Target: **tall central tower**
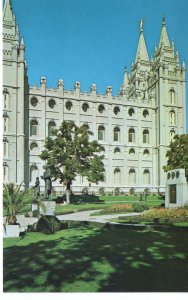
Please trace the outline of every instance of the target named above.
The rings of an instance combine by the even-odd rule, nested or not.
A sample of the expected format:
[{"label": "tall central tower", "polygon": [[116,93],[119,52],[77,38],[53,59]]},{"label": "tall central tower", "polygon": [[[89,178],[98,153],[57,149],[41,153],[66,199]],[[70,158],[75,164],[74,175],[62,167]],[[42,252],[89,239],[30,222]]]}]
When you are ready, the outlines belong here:
[{"label": "tall central tower", "polygon": [[17,184],[24,183],[22,184],[28,186],[28,161],[29,157],[28,148],[28,117],[29,113],[28,106],[28,84],[25,57],[25,50],[24,39],[19,40],[19,29],[16,23],[15,16],[13,13],[11,0],[6,0],[4,5],[3,16],[3,120],[4,123],[3,128],[3,150],[4,154],[3,165],[3,176],[4,182],[13,182]]}]

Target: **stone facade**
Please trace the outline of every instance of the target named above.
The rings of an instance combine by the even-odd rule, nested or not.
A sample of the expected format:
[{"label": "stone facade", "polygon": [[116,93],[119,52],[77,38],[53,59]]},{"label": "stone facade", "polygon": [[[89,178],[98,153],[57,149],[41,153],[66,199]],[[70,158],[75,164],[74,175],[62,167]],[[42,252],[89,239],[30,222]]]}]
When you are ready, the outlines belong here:
[{"label": "stone facade", "polygon": [[[169,42],[165,19],[163,18],[161,34],[159,45],[155,50],[153,59],[149,59],[145,42],[142,23],[140,27],[140,33],[135,61],[132,65],[129,75],[125,68],[123,83],[117,96],[112,96],[112,86],[107,86],[105,95],[97,93],[97,88],[95,84],[91,84],[91,89],[89,93],[81,92],[80,82],[76,82],[73,91],[64,90],[64,80],[59,80],[56,88],[47,88],[46,78],[42,77],[39,86],[28,86],[24,39],[19,37],[19,30],[16,24],[10,0],[6,0],[4,5],[3,18],[3,88],[4,108],[3,112],[4,124],[4,131],[3,140],[4,152],[3,169],[5,182],[14,182],[19,183],[23,180],[26,187],[34,186],[35,179],[43,174],[43,163],[38,156],[43,148],[45,138],[49,135],[52,128],[60,125],[63,120],[73,120],[78,126],[86,122],[94,134],[93,138],[99,141],[104,149],[105,181],[97,185],[90,183],[84,178],[78,177],[72,185],[73,192],[80,192],[86,186],[90,192],[96,192],[103,188],[107,193],[118,189],[125,193],[132,193],[147,190],[155,193],[165,191],[166,183],[166,175],[162,168],[166,163],[166,151],[175,133],[181,134],[185,133],[186,123],[186,96],[185,75],[186,69],[184,61],[180,66],[178,51],[175,51],[173,42]],[[62,186],[57,182],[52,184],[55,190],[62,190]],[[45,184],[41,179],[42,190]]]}]

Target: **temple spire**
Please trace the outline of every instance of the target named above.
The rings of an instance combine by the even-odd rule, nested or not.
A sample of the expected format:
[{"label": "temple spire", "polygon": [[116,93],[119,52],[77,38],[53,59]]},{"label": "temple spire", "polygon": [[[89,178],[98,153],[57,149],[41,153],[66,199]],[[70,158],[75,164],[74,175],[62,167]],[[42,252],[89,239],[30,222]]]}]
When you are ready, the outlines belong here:
[{"label": "temple spire", "polygon": [[12,21],[13,17],[12,5],[12,1],[10,0],[5,0],[3,11],[3,20]]},{"label": "temple spire", "polygon": [[163,15],[162,24],[162,28],[160,38],[159,44],[159,48],[161,48],[162,44],[164,46],[170,46],[170,44],[167,31],[166,26],[166,21],[164,16]]},{"label": "temple spire", "polygon": [[148,53],[147,50],[145,41],[143,31],[143,20],[140,20],[140,34],[137,50],[135,62],[137,62],[140,58],[140,60],[149,61]]}]

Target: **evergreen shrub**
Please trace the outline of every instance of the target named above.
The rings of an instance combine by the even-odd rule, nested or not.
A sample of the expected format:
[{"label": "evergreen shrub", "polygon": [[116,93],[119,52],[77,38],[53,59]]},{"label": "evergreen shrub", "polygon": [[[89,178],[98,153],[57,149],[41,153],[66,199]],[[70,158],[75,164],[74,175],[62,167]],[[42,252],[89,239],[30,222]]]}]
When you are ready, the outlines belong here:
[{"label": "evergreen shrub", "polygon": [[53,216],[41,216],[37,223],[36,227],[36,231],[46,233],[48,234],[53,233],[60,230],[61,228],[61,224],[57,217]]}]

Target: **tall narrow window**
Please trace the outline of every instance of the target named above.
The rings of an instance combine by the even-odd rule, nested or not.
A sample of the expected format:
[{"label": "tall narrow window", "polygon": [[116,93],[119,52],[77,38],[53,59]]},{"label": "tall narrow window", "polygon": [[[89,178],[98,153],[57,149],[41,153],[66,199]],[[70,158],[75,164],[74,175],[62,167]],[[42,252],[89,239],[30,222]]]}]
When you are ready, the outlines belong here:
[{"label": "tall narrow window", "polygon": [[4,105],[4,109],[8,109],[9,107],[9,94],[7,90],[4,90],[3,93]]},{"label": "tall narrow window", "polygon": [[3,180],[4,182],[8,182],[8,167],[7,163],[3,163]]},{"label": "tall narrow window", "polygon": [[37,130],[38,126],[38,122],[35,120],[31,120],[30,125],[30,136],[37,135],[38,134]]},{"label": "tall narrow window", "polygon": [[115,127],[114,130],[114,141],[120,141],[120,131],[119,127]]},{"label": "tall narrow window", "polygon": [[173,142],[175,134],[175,130],[173,129],[171,129],[170,132],[170,142]]},{"label": "tall narrow window", "polygon": [[56,122],[50,121],[48,125],[48,136],[52,136],[54,134],[52,133],[54,128],[55,128],[56,124],[54,123]]},{"label": "tall narrow window", "polygon": [[175,103],[175,93],[174,89],[172,89],[169,91],[170,97],[170,104],[174,105]]},{"label": "tall narrow window", "polygon": [[176,121],[175,111],[174,113],[174,111],[170,111],[170,125],[175,125]]},{"label": "tall narrow window", "polygon": [[37,166],[33,165],[30,167],[30,182],[34,182],[36,178],[38,175],[38,170]]},{"label": "tall narrow window", "polygon": [[143,183],[146,184],[150,184],[150,174],[149,170],[145,169],[147,170],[144,170],[143,175]]},{"label": "tall narrow window", "polygon": [[4,138],[3,141],[3,155],[4,157],[8,157],[8,142],[7,138]]},{"label": "tall narrow window", "polygon": [[121,172],[119,168],[116,168],[114,171],[114,183],[116,184],[120,184],[121,182]]},{"label": "tall narrow window", "polygon": [[135,130],[132,128],[129,129],[128,137],[128,141],[132,143],[135,143]]},{"label": "tall narrow window", "polygon": [[129,184],[135,184],[136,182],[136,173],[134,169],[130,169],[129,172]]},{"label": "tall narrow window", "polygon": [[4,121],[4,132],[8,132],[9,128],[9,121],[8,116],[5,112],[3,115]]},{"label": "tall narrow window", "polygon": [[120,150],[117,146],[114,150],[114,154],[117,155],[121,154],[120,153]]},{"label": "tall narrow window", "polygon": [[103,140],[104,142],[105,136],[105,130],[104,125],[103,127],[102,125],[98,127],[98,140]]},{"label": "tall narrow window", "polygon": [[149,144],[149,132],[146,128],[143,132],[143,143]]}]

